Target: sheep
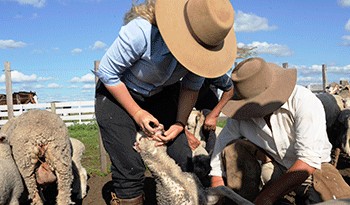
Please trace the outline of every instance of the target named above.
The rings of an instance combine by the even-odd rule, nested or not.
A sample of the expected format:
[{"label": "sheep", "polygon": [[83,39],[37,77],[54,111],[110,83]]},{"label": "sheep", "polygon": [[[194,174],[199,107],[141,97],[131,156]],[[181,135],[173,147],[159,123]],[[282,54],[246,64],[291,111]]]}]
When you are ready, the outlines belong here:
[{"label": "sheep", "polygon": [[[82,156],[85,150],[85,145],[79,140],[74,138],[70,138],[72,153],[72,170],[73,174],[72,191],[72,200],[77,203],[81,204],[80,203],[87,194],[87,178],[88,178],[86,170],[81,163]],[[52,170],[48,166],[46,163],[42,163],[36,170],[36,176],[37,184],[39,184],[41,189],[39,190],[41,191],[40,195],[44,197],[45,204],[54,204],[57,194],[57,178]]]},{"label": "sheep", "polygon": [[24,185],[21,176],[12,156],[11,149],[6,139],[6,135],[2,133],[0,135],[0,204],[5,205],[20,205],[19,200],[24,190]]},{"label": "sheep", "polygon": [[[205,139],[207,138],[203,132],[202,128],[205,120],[206,115],[210,112],[209,110],[199,111],[194,109],[190,114],[187,121],[187,127],[186,125],[187,130],[191,133],[201,142],[199,146],[194,150],[193,151],[193,156],[204,155],[211,155],[208,153],[211,153],[214,146],[215,140],[216,139]],[[215,136],[219,135],[222,129],[221,127],[216,126],[215,132]],[[202,149],[204,148],[205,150]]]},{"label": "sheep", "polygon": [[334,95],[327,93],[323,93],[317,95],[317,96],[323,104],[326,116],[327,133],[329,140],[334,148],[340,148],[344,152],[350,155],[350,144],[349,146],[350,138],[350,127],[349,129],[350,121],[350,109],[344,107],[342,104],[343,103],[341,97],[338,95]]},{"label": "sheep", "polygon": [[[241,197],[231,189],[225,186],[221,186],[213,188],[204,188],[198,179],[194,174],[182,171],[180,167],[175,162],[166,152],[166,146],[161,146],[155,147],[155,141],[148,139],[143,133],[138,133],[136,136],[136,142],[134,147],[140,154],[145,164],[151,172],[155,179],[156,185],[156,189],[157,205],[164,205],[181,204],[186,205],[208,205],[215,204],[221,196],[225,196],[237,203],[243,205],[252,205],[251,202]],[[161,129],[155,134],[162,134]]]},{"label": "sheep", "polygon": [[[72,200],[77,203],[80,204],[85,197],[87,193],[87,178],[88,178],[87,174],[86,169],[82,166],[81,161],[82,156],[85,150],[85,145],[79,140],[74,138],[70,138],[72,153],[72,170],[73,174],[72,191]],[[41,190],[41,196],[45,197],[45,204],[54,204],[57,194],[57,185],[56,183],[57,179],[51,169],[44,167],[48,165],[44,163],[39,166],[36,172],[37,183],[40,184]]]},{"label": "sheep", "polygon": [[337,147],[339,147],[346,153],[350,156],[350,109],[343,109],[339,114],[337,119],[335,123],[334,124],[334,135],[337,136],[336,140],[335,142]]},{"label": "sheep", "polygon": [[57,178],[57,187],[58,193],[56,199],[56,203],[59,205],[63,205],[72,204],[71,197],[71,185],[73,180],[72,169],[71,147],[67,127],[61,118],[54,113],[44,110],[30,110],[17,117],[10,120],[3,126],[1,131],[8,136],[9,142],[12,147],[12,151],[14,158],[20,173],[28,190],[28,196],[31,201],[31,204],[42,205],[43,201],[39,194],[36,176],[38,170],[43,169],[49,169],[54,173]]},{"label": "sheep", "polygon": [[[83,153],[84,155],[85,150],[85,146],[82,142],[77,139],[73,138],[70,138],[73,153],[72,154],[73,167],[73,172],[76,172],[78,176],[77,175],[78,179],[74,179],[73,181],[73,190],[79,190],[79,192],[77,196],[78,199],[84,199],[87,194],[87,182],[88,178],[86,169],[82,166],[81,161]],[[74,186],[76,184],[77,187]]]}]

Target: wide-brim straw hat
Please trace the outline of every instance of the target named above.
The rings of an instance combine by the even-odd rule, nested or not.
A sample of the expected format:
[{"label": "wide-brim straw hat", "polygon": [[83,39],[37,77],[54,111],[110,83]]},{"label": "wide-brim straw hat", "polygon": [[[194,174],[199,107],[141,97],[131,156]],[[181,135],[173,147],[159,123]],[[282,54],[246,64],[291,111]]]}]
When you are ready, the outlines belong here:
[{"label": "wide-brim straw hat", "polygon": [[157,25],[162,36],[167,46],[176,59],[188,70],[200,76],[208,78],[218,77],[226,73],[233,65],[236,58],[237,51],[236,38],[233,27],[234,19],[234,10],[229,0],[157,0],[155,6],[155,13]]},{"label": "wide-brim straw hat", "polygon": [[289,98],[296,84],[297,74],[296,69],[285,69],[275,64],[266,62],[260,58],[250,58],[239,63],[233,71],[232,76],[235,91],[238,96],[238,99],[232,99],[226,104],[222,110],[224,114],[235,119],[247,119],[259,117],[263,117],[268,114],[272,113],[282,106]]}]

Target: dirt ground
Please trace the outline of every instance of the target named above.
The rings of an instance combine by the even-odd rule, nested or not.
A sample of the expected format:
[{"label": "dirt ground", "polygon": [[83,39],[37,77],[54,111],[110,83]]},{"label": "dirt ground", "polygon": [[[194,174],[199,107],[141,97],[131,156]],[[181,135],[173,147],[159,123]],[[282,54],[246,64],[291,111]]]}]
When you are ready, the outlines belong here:
[{"label": "dirt ground", "polygon": [[[109,204],[109,202],[111,198],[110,194],[111,182],[111,174],[110,174],[106,176],[89,176],[88,183],[88,187],[89,187],[87,196],[86,196],[82,202],[82,205],[104,205]],[[155,205],[156,203],[155,188],[155,184],[153,179],[150,174],[151,173],[146,173],[145,188],[144,190],[146,197],[145,205]]]},{"label": "dirt ground", "polygon": [[[110,186],[111,174],[106,176],[92,176],[88,179],[88,183],[89,189],[87,195],[82,202],[82,205],[102,205],[109,204],[105,202],[109,202],[110,198],[109,194],[110,190]],[[350,157],[343,153],[341,153],[338,162],[337,167],[339,171],[343,177],[346,182],[350,185]],[[146,174],[145,190],[146,200],[145,205],[156,205],[154,189],[155,191],[155,185],[153,180],[151,176],[147,175]]]}]

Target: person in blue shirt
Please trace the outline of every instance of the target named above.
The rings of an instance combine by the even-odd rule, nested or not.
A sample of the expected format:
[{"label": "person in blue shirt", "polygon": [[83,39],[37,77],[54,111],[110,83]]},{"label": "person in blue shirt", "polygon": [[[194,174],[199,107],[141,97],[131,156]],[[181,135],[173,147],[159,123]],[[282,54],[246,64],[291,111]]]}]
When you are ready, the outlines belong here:
[{"label": "person in blue shirt", "polygon": [[[234,11],[229,1],[225,0],[214,1],[204,0],[175,1],[170,0],[147,0],[140,4],[134,4],[129,12],[125,14],[124,24],[121,28],[118,36],[102,58],[98,69],[95,73],[99,80],[96,85],[96,102],[95,109],[97,122],[99,127],[103,144],[111,160],[111,167],[113,187],[113,196],[111,204],[143,204],[143,188],[145,167],[139,154],[133,149],[136,133],[140,131],[153,138],[156,146],[166,145],[168,154],[176,161],[183,171],[191,171],[191,161],[192,153],[184,133],[184,127],[196,101],[200,89],[205,78],[214,78],[225,74],[233,65],[237,51],[235,34],[233,29]],[[164,125],[164,135],[156,138],[154,134],[160,124]]]},{"label": "person in blue shirt", "polygon": [[[215,142],[217,136],[215,132],[217,125],[218,119],[221,113],[222,108],[224,107],[229,100],[233,98],[234,94],[234,90],[233,83],[231,79],[231,74],[234,68],[231,68],[227,73],[219,77],[215,78],[206,78],[202,86],[199,91],[197,100],[194,106],[195,109],[201,111],[205,117],[201,131],[202,135],[200,136],[205,139],[206,144],[205,148],[210,154],[213,149]],[[199,146],[200,142],[193,134],[186,130],[185,129],[188,139],[189,137],[190,146],[193,150]],[[218,90],[221,90],[222,92],[221,96],[219,96]]]}]

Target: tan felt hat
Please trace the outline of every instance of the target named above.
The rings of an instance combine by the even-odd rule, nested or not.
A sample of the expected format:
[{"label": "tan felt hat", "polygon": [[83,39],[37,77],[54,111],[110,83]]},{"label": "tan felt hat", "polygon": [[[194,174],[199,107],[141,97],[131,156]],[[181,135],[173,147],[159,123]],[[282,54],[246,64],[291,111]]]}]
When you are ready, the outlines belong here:
[{"label": "tan felt hat", "polygon": [[239,63],[233,71],[232,74],[232,79],[234,83],[234,89],[238,96],[238,99],[233,99],[228,102],[222,110],[224,114],[235,119],[247,119],[257,117],[262,117],[273,112],[282,106],[287,101],[293,90],[296,84],[297,73],[295,69],[285,69],[275,64],[266,62],[260,58],[250,58]]},{"label": "tan felt hat", "polygon": [[157,0],[155,6],[155,12],[157,25],[164,40],[169,49],[174,56],[185,68],[198,75],[209,78],[218,77],[224,74],[233,66],[237,53],[236,36],[233,28],[234,18],[234,10],[229,0]]}]

